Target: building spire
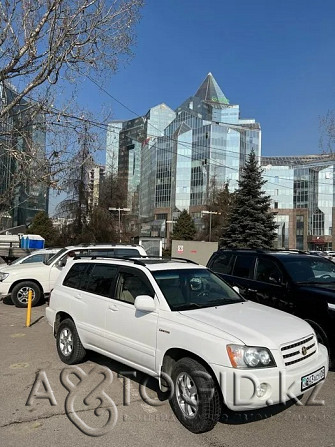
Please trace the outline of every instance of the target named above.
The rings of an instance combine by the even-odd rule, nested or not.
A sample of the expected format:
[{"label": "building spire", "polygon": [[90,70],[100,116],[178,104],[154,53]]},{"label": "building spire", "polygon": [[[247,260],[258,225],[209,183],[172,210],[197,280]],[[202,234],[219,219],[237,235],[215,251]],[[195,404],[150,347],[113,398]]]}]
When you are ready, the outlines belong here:
[{"label": "building spire", "polygon": [[215,79],[210,71],[207,76],[197,91],[194,96],[206,101],[223,104],[229,104],[229,100],[225,96]]}]

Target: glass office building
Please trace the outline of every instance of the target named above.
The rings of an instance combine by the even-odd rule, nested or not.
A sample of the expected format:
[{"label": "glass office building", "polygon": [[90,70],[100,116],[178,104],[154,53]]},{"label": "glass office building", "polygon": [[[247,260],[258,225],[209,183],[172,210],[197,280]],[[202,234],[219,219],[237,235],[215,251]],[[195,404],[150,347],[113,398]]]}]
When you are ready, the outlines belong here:
[{"label": "glass office building", "polygon": [[116,174],[118,171],[119,145],[119,141],[120,132],[122,129],[124,121],[121,121],[113,121],[108,124],[106,138],[106,174]]},{"label": "glass office building", "polygon": [[265,186],[266,193],[272,197],[272,205],[277,214],[276,218],[279,225],[278,233],[278,246],[280,247],[316,250],[329,250],[335,246],[333,242],[333,223],[335,191],[334,184],[335,154],[320,154],[316,155],[283,157],[262,157],[262,166],[264,170],[264,177],[267,182]]},{"label": "glass office building", "polygon": [[173,222],[185,208],[190,213],[197,223],[201,225],[201,211],[207,209],[210,201],[211,190],[215,182],[216,189],[222,187],[227,181],[232,192],[236,189],[240,171],[249,153],[253,149],[259,158],[261,153],[261,126],[252,119],[240,119],[239,105],[231,105],[211,73],[209,73],[195,94],[182,103],[176,110],[176,116],[165,129],[163,136],[158,136],[148,144],[144,144],[141,151],[142,159],[140,198],[140,215],[154,219],[157,228],[164,228],[164,222]]},{"label": "glass office building", "polygon": [[[32,103],[22,100],[0,121],[0,231],[10,227],[30,224],[38,211],[48,211],[49,188],[39,180],[48,174],[48,168],[46,158],[46,139],[45,118]],[[15,88],[0,82],[0,107],[10,103],[16,97]],[[20,163],[24,163],[25,175],[23,179],[21,172]]]},{"label": "glass office building", "polygon": [[[231,192],[236,189],[241,169],[244,165],[247,156],[253,148],[259,158],[261,153],[261,126],[253,119],[240,119],[240,106],[231,104],[224,94],[211,73],[209,73],[194,95],[188,98],[174,111],[164,104],[151,108],[146,115],[127,121],[111,122],[107,134],[106,163],[117,165],[119,177],[127,192],[127,203],[123,204],[132,210],[132,214],[138,216],[142,224],[142,234],[146,236],[165,236],[167,224],[172,225],[184,208],[191,214],[199,228],[202,224],[201,211],[208,209],[212,188],[221,188],[228,182]],[[106,166],[107,174],[110,167]]]},{"label": "glass office building", "polygon": [[106,173],[108,174],[113,172],[118,174],[126,193],[126,202],[123,206],[131,209],[134,215],[139,215],[139,187],[141,179],[141,166],[142,150],[143,146],[151,147],[153,140],[157,137],[163,135],[164,130],[175,117],[175,112],[166,105],[162,103],[152,108],[143,116],[131,120],[123,121],[114,121],[109,124],[107,132],[106,159]]}]

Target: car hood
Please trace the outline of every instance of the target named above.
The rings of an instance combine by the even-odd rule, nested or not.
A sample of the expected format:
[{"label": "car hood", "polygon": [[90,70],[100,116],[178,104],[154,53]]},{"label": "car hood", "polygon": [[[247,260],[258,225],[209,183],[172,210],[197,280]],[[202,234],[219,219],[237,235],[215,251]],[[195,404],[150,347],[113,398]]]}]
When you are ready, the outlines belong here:
[{"label": "car hood", "polygon": [[313,329],[306,322],[301,319],[281,311],[249,301],[244,302],[208,308],[184,311],[180,312],[182,315],[200,323],[203,323],[239,339],[243,343],[250,346],[262,346],[277,350],[280,345],[297,340],[313,333]]},{"label": "car hood", "polygon": [[13,273],[22,272],[29,270],[33,268],[43,268],[48,267],[42,262],[36,262],[32,263],[20,264],[0,266],[0,270],[1,272],[13,274]]}]

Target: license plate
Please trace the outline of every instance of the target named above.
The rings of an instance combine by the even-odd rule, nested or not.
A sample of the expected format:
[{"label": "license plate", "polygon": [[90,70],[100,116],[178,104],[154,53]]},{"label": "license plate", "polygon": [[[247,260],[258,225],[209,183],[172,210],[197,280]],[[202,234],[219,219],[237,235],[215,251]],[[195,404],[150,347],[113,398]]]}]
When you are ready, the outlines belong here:
[{"label": "license plate", "polygon": [[322,367],[316,371],[307,375],[302,377],[301,380],[301,391],[303,391],[315,385],[321,381],[325,378],[325,367]]}]

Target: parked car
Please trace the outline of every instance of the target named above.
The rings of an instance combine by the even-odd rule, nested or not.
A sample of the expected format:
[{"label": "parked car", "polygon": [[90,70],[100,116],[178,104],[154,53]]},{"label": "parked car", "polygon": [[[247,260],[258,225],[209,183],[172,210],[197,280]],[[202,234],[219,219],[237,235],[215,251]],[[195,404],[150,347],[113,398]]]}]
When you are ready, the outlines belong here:
[{"label": "parked car", "polygon": [[27,307],[29,289],[32,290],[32,306],[36,306],[41,299],[47,297],[53,287],[56,280],[59,274],[69,258],[69,255],[84,256],[126,257],[137,256],[146,256],[146,252],[140,245],[110,244],[102,244],[98,245],[89,245],[71,246],[63,248],[46,261],[45,263],[23,264],[0,266],[0,298],[4,298],[10,296],[13,303],[18,307]]},{"label": "parked car", "polygon": [[327,251],[329,252],[324,252],[326,253],[325,255],[327,258],[328,259],[333,262],[335,262],[335,252],[333,251]]},{"label": "parked car", "polygon": [[[224,404],[232,410],[248,410],[282,402],[302,394],[326,378],[328,367],[327,349],[318,342],[312,327],[304,321],[288,314],[244,299],[226,283],[204,266],[181,260],[156,260],[144,258],[140,260],[94,259],[81,259],[68,263],[58,278],[50,296],[49,305],[46,309],[47,320],[52,326],[60,359],[68,365],[84,361],[86,350],[95,351],[159,379],[162,390],[170,392],[170,405],[179,421],[191,431],[197,433],[211,430],[220,417]],[[286,377],[281,384],[280,377]]]},{"label": "parked car", "polygon": [[309,254],[321,256],[326,256],[326,253],[324,251],[318,250],[314,250],[316,251],[308,251],[307,254]]},{"label": "parked car", "polygon": [[232,286],[237,286],[244,298],[283,310],[306,320],[316,332],[318,340],[328,348],[332,363],[334,363],[335,351],[335,264],[321,256],[276,251],[246,250],[219,250],[213,254],[208,262],[207,266],[215,272]]},{"label": "parked car", "polygon": [[43,249],[40,249],[33,252],[27,255],[18,258],[9,264],[10,265],[24,264],[29,263],[42,262],[44,263],[55,254],[61,250],[61,248],[47,248]]}]

